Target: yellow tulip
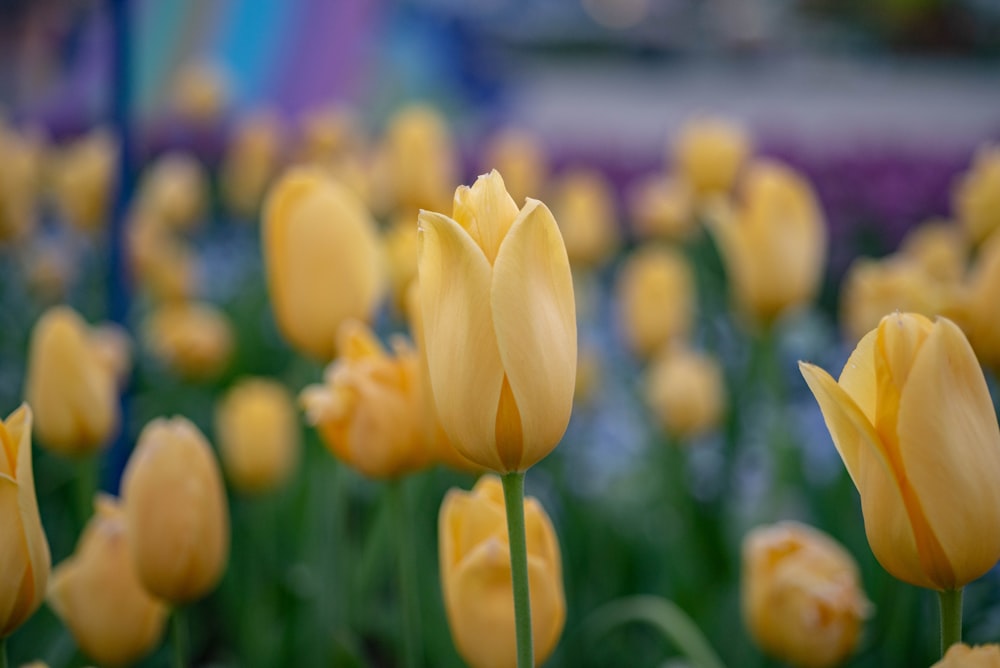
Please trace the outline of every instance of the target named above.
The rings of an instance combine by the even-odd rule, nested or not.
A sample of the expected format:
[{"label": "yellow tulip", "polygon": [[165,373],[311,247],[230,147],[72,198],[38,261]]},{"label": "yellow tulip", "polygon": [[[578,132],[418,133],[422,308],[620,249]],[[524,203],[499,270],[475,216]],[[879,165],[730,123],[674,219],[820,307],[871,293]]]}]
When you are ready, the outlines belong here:
[{"label": "yellow tulip", "polygon": [[82,652],[102,665],[111,666],[130,665],[148,654],[160,644],[168,612],[166,605],[148,593],[138,578],[129,550],[124,512],[115,498],[100,494],[95,501],[96,511],[80,538],[75,554],[58,565],[53,572],[47,601],[69,629]]},{"label": "yellow tulip", "polygon": [[65,148],[56,156],[50,171],[51,184],[57,207],[64,220],[81,232],[98,233],[104,230],[108,223],[109,207],[117,177],[118,147],[116,138],[108,128],[97,128]]},{"label": "yellow tulip", "polygon": [[209,124],[218,120],[228,105],[230,96],[228,76],[218,65],[205,61],[192,61],[181,66],[176,73],[172,85],[170,100],[172,111],[185,120],[199,124]]},{"label": "yellow tulip", "polygon": [[453,217],[426,211],[420,213],[421,246],[419,266],[421,312],[431,387],[441,424],[455,448],[473,462],[496,472],[524,471],[544,457],[558,444],[568,424],[576,375],[577,339],[574,293],[568,257],[555,219],[545,204],[530,198],[520,210],[505,190],[501,176],[495,171],[480,177],[473,186],[456,190]]},{"label": "yellow tulip", "polygon": [[996,316],[997,305],[1000,304],[1000,235],[995,235],[982,246],[966,285],[962,289],[955,313],[982,363],[1000,372],[1000,320]]},{"label": "yellow tulip", "polygon": [[143,324],[142,332],[146,345],[154,357],[180,376],[191,380],[210,379],[221,373],[229,362],[234,344],[232,326],[224,313],[210,304],[193,302],[177,302],[160,306],[148,316]]},{"label": "yellow tulip", "polygon": [[741,168],[751,152],[751,142],[743,128],[732,122],[722,118],[703,117],[688,121],[681,129],[673,147],[673,163],[681,177],[701,196],[730,191]]},{"label": "yellow tulip", "polygon": [[[511,569],[505,507],[501,482],[496,476],[488,475],[481,478],[470,493],[452,488],[445,497],[439,513],[439,553],[443,594],[447,616],[453,640],[460,655],[473,668],[513,668],[516,664],[516,651]],[[566,613],[559,546],[554,529],[543,507],[531,496],[524,500],[531,616],[535,661],[540,666],[555,649],[564,626]]]},{"label": "yellow tulip", "polygon": [[136,209],[129,218],[127,230],[127,240],[129,259],[132,270],[141,287],[156,301],[185,301],[193,298],[199,281],[197,257],[189,246],[176,238],[156,214]]},{"label": "yellow tulip", "polygon": [[77,269],[68,246],[58,241],[37,241],[23,252],[21,265],[30,293],[42,303],[47,304],[64,300],[75,277]]},{"label": "yellow tulip", "polygon": [[775,162],[760,160],[748,166],[741,183],[741,201],[733,214],[718,209],[712,226],[727,269],[729,283],[739,306],[759,323],[768,324],[787,310],[808,304],[818,291],[825,264],[827,233],[822,213],[810,184],[792,169]]},{"label": "yellow tulip", "polygon": [[116,371],[109,366],[106,351],[94,332],[75,311],[65,305],[48,309],[34,327],[30,341],[25,396],[35,413],[35,427],[39,438],[46,447],[62,455],[85,455],[109,445],[119,427],[120,411]]},{"label": "yellow tulip", "polygon": [[415,210],[421,208],[440,210],[447,206],[450,194],[458,182],[457,154],[451,136],[444,119],[438,111],[428,106],[414,105],[402,109],[393,116],[386,130],[381,150],[395,206],[402,210]]},{"label": "yellow tulip", "polygon": [[660,238],[681,241],[686,239],[697,229],[693,198],[690,187],[685,181],[660,174],[656,174],[639,182],[630,190],[628,201],[630,215],[634,223],[634,231],[637,237],[644,239]]},{"label": "yellow tulip", "polygon": [[485,167],[490,170],[495,169],[504,175],[506,188],[515,202],[523,201],[529,197],[537,197],[545,192],[549,169],[544,149],[539,139],[525,130],[509,128],[498,133],[491,138],[485,150]]},{"label": "yellow tulip", "polygon": [[397,478],[430,465],[430,453],[423,438],[419,396],[419,364],[416,352],[403,339],[395,339],[393,356],[388,355],[368,327],[357,321],[348,321],[341,327],[338,344],[342,356],[327,368],[323,385],[308,386],[300,396],[310,424],[317,427],[324,441],[334,455],[349,466],[372,478]]},{"label": "yellow tulip", "polygon": [[910,584],[940,590],[953,590],[964,586],[990,569],[1000,557],[1000,435],[997,419],[981,368],[965,336],[953,322],[941,317],[933,323],[922,315],[897,313],[886,317],[858,343],[837,381],[818,367],[800,362],[801,371],[821,408],[829,431],[861,498],[867,536],[876,558],[890,574]]},{"label": "yellow tulip", "polygon": [[282,158],[283,130],[277,115],[268,111],[261,111],[241,119],[229,140],[221,169],[221,186],[223,198],[229,210],[248,220],[255,220],[266,189],[276,174]]},{"label": "yellow tulip", "polygon": [[237,489],[246,492],[259,492],[277,488],[287,481],[298,461],[300,448],[300,432],[297,411],[291,396],[284,386],[275,381],[262,378],[244,379],[230,389],[217,407],[215,416],[216,430],[222,462],[229,479]]},{"label": "yellow tulip", "polygon": [[347,107],[328,106],[311,110],[304,114],[299,125],[299,138],[296,159],[299,163],[325,166],[338,161],[347,155],[361,153],[365,144],[364,137],[359,119],[356,113]]},{"label": "yellow tulip", "polygon": [[963,643],[958,643],[951,646],[939,662],[933,664],[932,668],[1000,668],[1000,644],[990,644],[971,647]]},{"label": "yellow tulip", "polygon": [[334,356],[338,328],[346,319],[370,320],[381,296],[383,280],[379,243],[374,222],[362,203],[344,187],[314,169],[296,168],[287,172],[271,190],[265,203],[262,233],[262,239],[268,290],[278,325],[286,339],[295,347],[319,359],[330,359]]},{"label": "yellow tulip", "polygon": [[953,283],[961,280],[965,273],[969,252],[967,241],[958,227],[945,221],[931,221],[922,224],[909,231],[901,242],[899,254],[916,262],[935,280],[946,283]]},{"label": "yellow tulip", "polygon": [[43,602],[50,571],[50,552],[38,511],[33,475],[31,445],[32,413],[28,405],[24,404],[0,424],[0,561],[3,565],[3,575],[0,579],[0,639],[7,637],[33,614]]},{"label": "yellow tulip", "polygon": [[619,244],[619,232],[612,187],[604,176],[595,171],[577,170],[562,176],[555,185],[552,203],[553,214],[557,219],[565,244],[567,254],[573,266],[588,267],[598,265],[615,253]]},{"label": "yellow tulip", "polygon": [[690,439],[716,428],[722,419],[726,404],[724,379],[721,367],[714,358],[684,347],[668,347],[652,362],[646,384],[646,399],[655,416],[668,433],[678,439]]},{"label": "yellow tulip", "polygon": [[404,312],[409,288],[417,274],[417,265],[419,250],[419,242],[418,229],[412,216],[404,216],[395,220],[385,232],[383,236],[383,242],[387,264],[387,271],[394,305],[399,312]]},{"label": "yellow tulip", "polygon": [[136,208],[140,211],[156,218],[168,229],[176,231],[191,231],[203,222],[208,198],[208,179],[205,168],[193,155],[177,152],[172,152],[159,157],[146,170],[139,185]]},{"label": "yellow tulip", "polygon": [[41,186],[45,144],[42,134],[29,130],[21,132],[8,127],[0,119],[0,153],[3,157],[0,167],[0,242],[7,240],[19,240],[29,236],[37,221],[38,197]]},{"label": "yellow tulip", "polygon": [[220,470],[210,445],[198,429],[183,416],[170,419],[159,418],[146,425],[126,466],[122,480],[122,494],[130,552],[141,582],[150,593],[172,604],[182,604],[201,598],[215,588],[226,568],[229,550],[229,512]]},{"label": "yellow tulip", "polygon": [[959,221],[973,242],[980,243],[1000,228],[1000,145],[985,145],[977,151],[971,168],[959,181],[953,193],[953,208]]},{"label": "yellow tulip", "polygon": [[670,248],[652,245],[641,248],[626,259],[616,280],[615,295],[622,329],[629,347],[639,357],[648,358],[671,341],[685,338],[692,327],[696,308],[694,278],[689,264],[680,253]]},{"label": "yellow tulip", "polygon": [[795,522],[783,522],[755,529],[743,539],[742,604],[744,620],[756,642],[767,654],[800,668],[826,668],[840,664],[856,649],[864,619],[868,616],[871,607],[862,590],[858,568],[852,556],[831,537],[811,527]]}]

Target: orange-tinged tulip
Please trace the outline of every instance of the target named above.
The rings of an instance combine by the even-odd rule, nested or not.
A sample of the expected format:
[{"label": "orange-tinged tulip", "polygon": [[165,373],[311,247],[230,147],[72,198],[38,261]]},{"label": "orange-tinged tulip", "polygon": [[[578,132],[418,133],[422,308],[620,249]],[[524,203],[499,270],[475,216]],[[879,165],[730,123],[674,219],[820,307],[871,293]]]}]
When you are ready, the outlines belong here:
[{"label": "orange-tinged tulip", "polygon": [[0,562],[3,566],[3,575],[0,579],[0,639],[7,637],[36,611],[44,599],[51,564],[48,544],[39,516],[33,476],[31,445],[32,411],[26,403],[0,423]]},{"label": "orange-tinged tulip", "polygon": [[223,371],[228,363],[233,349],[233,333],[231,324],[224,313],[210,304],[194,302],[178,302],[163,305],[150,314],[143,324],[143,334],[146,345],[152,354],[166,366],[182,377],[195,380],[213,378]]},{"label": "orange-tinged tulip", "polygon": [[742,605],[744,620],[757,644],[768,654],[799,668],[828,668],[842,663],[857,647],[864,619],[868,616],[871,607],[862,590],[858,568],[852,556],[831,537],[811,527],[795,522],[782,522],[774,525],[756,528],[743,539]]},{"label": "orange-tinged tulip", "polygon": [[697,222],[691,188],[685,181],[660,174],[656,174],[637,183],[629,192],[628,205],[636,236],[642,239],[660,238],[679,241],[687,238],[695,231]]},{"label": "orange-tinged tulip", "polygon": [[347,319],[370,320],[382,294],[383,274],[378,238],[374,222],[362,203],[346,188],[315,169],[297,168],[288,171],[272,189],[265,204],[262,234],[263,249],[269,295],[279,327],[286,339],[295,347],[319,359],[332,359],[335,353],[338,327]]},{"label": "orange-tinged tulip", "polygon": [[[500,479],[489,474],[481,478],[470,493],[452,488],[445,497],[439,515],[439,553],[444,601],[453,640],[462,658],[473,668],[515,668],[516,650],[511,568],[503,491]],[[554,529],[543,507],[531,496],[524,501],[532,630],[535,662],[541,666],[556,646],[564,626],[566,613],[559,545]]]},{"label": "orange-tinged tulip", "polygon": [[739,306],[759,323],[768,324],[787,310],[808,304],[818,292],[826,261],[827,233],[823,216],[812,188],[806,179],[790,168],[772,161],[760,160],[748,166],[741,183],[741,199],[733,214],[718,207],[712,226],[725,263],[730,285]]},{"label": "orange-tinged tulip", "polygon": [[192,155],[174,151],[159,157],[145,170],[137,195],[137,210],[156,219],[168,229],[176,231],[190,231],[202,223],[208,199],[208,178],[204,166]]},{"label": "orange-tinged tulip", "polygon": [[201,598],[215,588],[226,568],[229,550],[229,512],[220,470],[210,445],[198,429],[183,416],[170,419],[159,418],[150,422],[142,431],[122,477],[122,493],[130,551],[140,579],[150,593],[173,604],[182,604]]},{"label": "orange-tinged tulip", "polygon": [[704,117],[688,121],[680,130],[679,135],[673,146],[673,163],[681,177],[701,196],[726,192],[731,189],[741,168],[751,152],[751,142],[743,128],[733,122],[720,118]]},{"label": "orange-tinged tulip", "polygon": [[107,446],[119,428],[120,412],[116,370],[109,363],[104,343],[74,310],[66,306],[56,306],[47,310],[34,326],[30,343],[25,395],[35,414],[35,428],[39,438],[46,447],[62,455],[85,455]]},{"label": "orange-tinged tulip", "polygon": [[965,336],[952,321],[940,317],[933,323],[923,315],[898,313],[886,317],[858,343],[837,381],[820,368],[800,362],[801,371],[821,407],[829,431],[861,498],[867,536],[876,558],[890,574],[910,584],[940,590],[954,590],[983,575],[1000,557],[1000,436],[997,419],[981,368]]},{"label": "orange-tinged tulip", "polygon": [[102,231],[108,223],[109,207],[117,174],[118,147],[116,138],[108,128],[97,128],[61,151],[54,160],[50,171],[51,185],[57,207],[65,221],[82,232],[97,233]]},{"label": "orange-tinged tulip", "polygon": [[517,202],[523,201],[529,197],[539,197],[544,193],[549,170],[544,148],[538,138],[527,131],[509,127],[492,137],[485,150],[485,169],[495,169],[504,175],[505,185],[512,198]]},{"label": "orange-tinged tulip", "polygon": [[615,253],[619,244],[619,232],[612,187],[605,177],[598,172],[585,170],[568,172],[555,183],[552,204],[553,214],[559,223],[568,256],[573,266],[586,267],[598,265]]},{"label": "orange-tinged tulip", "polygon": [[576,375],[577,337],[574,292],[568,257],[555,219],[545,204],[530,198],[520,210],[506,191],[501,176],[495,171],[456,191],[452,217],[423,210],[420,215],[421,247],[419,266],[421,313],[431,387],[441,424],[455,448],[473,462],[496,472],[523,471],[546,456],[560,441],[569,421]]},{"label": "orange-tinged tulip", "polygon": [[299,458],[300,444],[300,432],[297,411],[292,397],[286,388],[278,382],[263,378],[250,378],[241,381],[230,389],[217,406],[215,420],[220,453],[226,474],[236,489],[246,492],[259,492],[274,489],[285,483],[293,472]]},{"label": "orange-tinged tulip", "polygon": [[1000,668],[1000,645],[994,644],[975,646],[971,647],[963,643],[958,643],[951,646],[939,662],[933,664],[932,668]]},{"label": "orange-tinged tulip", "polygon": [[339,460],[372,478],[395,478],[430,465],[430,452],[424,441],[421,418],[419,364],[416,351],[402,339],[396,339],[392,356],[388,355],[369,328],[359,321],[348,321],[342,326],[338,344],[341,355],[325,372],[324,384],[307,387],[300,396],[308,421],[318,429],[325,443]]},{"label": "orange-tinged tulip", "polygon": [[714,358],[684,347],[670,346],[655,359],[650,368],[646,386],[646,399],[656,418],[668,433],[677,438],[686,439],[695,437],[716,428],[722,419],[726,404],[724,379],[720,364]]},{"label": "orange-tinged tulip", "polygon": [[973,242],[980,243],[1000,228],[1000,145],[985,145],[977,151],[971,168],[959,181],[953,194],[953,206],[957,218]]},{"label": "orange-tinged tulip", "polygon": [[696,308],[694,279],[690,266],[681,253],[667,247],[657,246],[645,246],[626,259],[616,280],[615,293],[622,329],[629,347],[638,356],[648,358],[671,341],[685,338],[692,327]]},{"label": "orange-tinged tulip", "polygon": [[75,553],[57,566],[53,572],[48,594],[49,604],[66,625],[83,653],[102,665],[121,666],[133,664],[160,644],[168,612],[166,605],[149,594],[140,582],[130,554],[124,512],[115,498],[100,494],[95,503],[96,511],[81,536]]},{"label": "orange-tinged tulip", "polygon": [[273,112],[261,111],[241,119],[230,138],[221,169],[221,185],[223,198],[229,210],[248,220],[255,220],[266,189],[278,170],[282,156],[284,133],[279,119]]}]

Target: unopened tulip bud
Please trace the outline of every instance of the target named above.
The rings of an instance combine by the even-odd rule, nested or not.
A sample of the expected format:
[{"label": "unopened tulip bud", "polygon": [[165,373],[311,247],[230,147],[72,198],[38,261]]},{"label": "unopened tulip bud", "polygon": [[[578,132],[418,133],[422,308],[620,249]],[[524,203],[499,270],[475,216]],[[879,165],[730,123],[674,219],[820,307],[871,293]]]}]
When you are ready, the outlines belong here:
[{"label": "unopened tulip bud", "polygon": [[49,604],[69,629],[82,652],[102,665],[111,666],[130,665],[151,652],[160,643],[168,613],[166,605],[148,593],[138,578],[128,545],[127,528],[124,513],[116,499],[101,494],[96,501],[96,513],[88,523],[73,555],[57,566],[53,572],[48,595]]},{"label": "unopened tulip bud", "polygon": [[740,170],[751,152],[751,143],[746,133],[739,125],[724,119],[706,117],[690,120],[682,127],[673,147],[673,162],[680,176],[701,196],[728,192],[732,187]]},{"label": "unopened tulip bud", "polygon": [[401,109],[393,116],[385,133],[382,150],[395,206],[402,210],[416,210],[422,208],[441,211],[447,206],[450,195],[458,181],[458,167],[455,147],[445,120],[437,110],[427,106],[415,105]]},{"label": "unopened tulip bud", "polygon": [[916,262],[935,280],[945,283],[954,283],[960,281],[965,274],[969,251],[968,242],[959,227],[945,221],[932,221],[923,224],[909,231],[900,244],[900,255]]},{"label": "unopened tulip bud", "polygon": [[392,223],[383,236],[387,270],[394,305],[399,312],[404,311],[410,285],[416,277],[419,251],[418,227],[411,216],[403,216]]},{"label": "unopened tulip bud", "polygon": [[939,662],[933,664],[932,668],[1000,668],[1000,644],[991,644],[975,646],[970,646],[963,643],[958,643],[951,646]]},{"label": "unopened tulip bud", "polygon": [[202,61],[193,61],[182,66],[177,72],[173,82],[170,101],[174,112],[183,119],[198,124],[209,124],[219,119],[229,103],[229,82],[225,73],[215,64]]},{"label": "unopened tulip bud", "polygon": [[616,280],[615,293],[621,326],[629,348],[639,357],[647,358],[670,342],[684,338],[690,332],[695,315],[695,285],[692,270],[682,254],[667,247],[649,246],[640,249],[626,259]]},{"label": "unopened tulip bud", "polygon": [[41,185],[45,146],[43,135],[28,131],[22,132],[6,127],[0,120],[0,155],[4,156],[0,164],[0,242],[7,240],[20,240],[30,235],[37,222],[38,197]]},{"label": "unopened tulip bud", "polygon": [[190,231],[203,222],[203,216],[207,205],[208,193],[207,175],[204,166],[192,155],[175,152],[160,156],[144,173],[137,195],[137,209],[148,215],[155,217],[168,229],[176,231]]},{"label": "unopened tulip bud", "polygon": [[131,554],[141,581],[149,592],[171,604],[180,604],[199,599],[214,589],[225,571],[229,552],[229,512],[220,470],[211,447],[199,430],[186,418],[176,417],[171,419],[160,418],[152,421],[142,431],[124,472],[122,482],[122,497],[127,523],[127,532]]},{"label": "unopened tulip bud", "polygon": [[725,397],[725,385],[721,367],[717,360],[701,353],[681,347],[669,347],[655,359],[650,368],[646,390],[647,402],[659,422],[669,434],[680,439],[690,439],[716,428],[722,419],[726,404]]},{"label": "unopened tulip bud", "polygon": [[[439,515],[439,549],[442,586],[447,616],[453,640],[460,655],[473,668],[510,668],[516,665],[515,624],[510,555],[503,490],[499,478],[488,474],[482,477],[470,493],[452,488],[445,497]],[[541,666],[555,648],[564,627],[566,612],[559,545],[549,517],[535,498],[527,497],[524,504],[531,617],[535,662]]]},{"label": "unopened tulip bud", "polygon": [[128,252],[132,271],[141,287],[156,301],[170,302],[194,299],[199,280],[198,260],[191,248],[176,236],[161,220],[157,215],[147,211],[137,210],[131,214],[127,229]]},{"label": "unopened tulip bud", "polygon": [[166,366],[182,377],[195,380],[213,378],[223,371],[229,361],[233,346],[232,326],[223,312],[210,304],[193,302],[181,302],[163,305],[147,317],[142,330],[145,343],[152,354]]},{"label": "unopened tulip bud", "polygon": [[109,208],[117,176],[118,146],[114,136],[107,128],[100,128],[92,131],[66,148],[55,157],[51,172],[51,185],[57,207],[65,221],[81,232],[92,233],[102,232],[108,224]]},{"label": "unopened tulip bud", "polygon": [[548,175],[547,158],[539,138],[523,130],[507,129],[492,137],[485,150],[484,171],[495,169],[504,176],[506,188],[515,202],[521,202],[530,197],[539,197],[545,192]]},{"label": "unopened tulip bud", "polygon": [[229,210],[248,220],[256,220],[256,216],[267,187],[277,172],[282,155],[283,129],[276,115],[266,112],[260,112],[240,120],[229,141],[221,170],[221,184],[223,197]]},{"label": "unopened tulip bud", "polygon": [[971,169],[960,178],[953,194],[953,206],[958,220],[974,243],[980,243],[992,235],[1000,226],[1000,145],[986,145],[977,150]]},{"label": "unopened tulip bud", "polygon": [[956,316],[967,335],[981,362],[985,365],[1000,371],[1000,320],[996,315],[996,308],[1000,301],[1000,235],[994,235],[982,247],[973,267],[968,280],[961,290]]},{"label": "unopened tulip bud", "polygon": [[605,261],[617,251],[620,237],[612,188],[604,176],[597,172],[578,170],[562,176],[555,185],[552,203],[553,214],[558,222],[571,264],[575,267],[593,267]]},{"label": "unopened tulip bud", "polygon": [[634,224],[634,232],[639,239],[655,239],[659,238],[681,241],[689,237],[696,228],[696,219],[692,193],[689,185],[683,180],[658,174],[637,183],[630,191],[628,202],[629,212]]}]

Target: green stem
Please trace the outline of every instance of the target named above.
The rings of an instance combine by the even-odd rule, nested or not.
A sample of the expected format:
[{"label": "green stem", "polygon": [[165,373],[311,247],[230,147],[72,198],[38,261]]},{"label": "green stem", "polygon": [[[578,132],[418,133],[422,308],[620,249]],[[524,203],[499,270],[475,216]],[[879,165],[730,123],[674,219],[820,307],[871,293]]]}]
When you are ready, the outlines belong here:
[{"label": "green stem", "polygon": [[951,645],[961,642],[962,632],[962,607],[963,588],[938,592],[940,605],[941,619],[941,651],[942,657]]},{"label": "green stem", "polygon": [[186,629],[181,608],[175,608],[171,615],[171,640],[173,657],[172,668],[186,668],[187,664],[186,649],[187,640],[186,633]]},{"label": "green stem", "polygon": [[6,647],[6,637],[0,637],[0,668],[8,668],[8,661]]},{"label": "green stem", "polygon": [[526,534],[524,512],[524,472],[514,472],[504,475],[502,479],[504,492],[511,562],[517,648],[517,668],[534,668],[534,662],[527,556]]},{"label": "green stem", "polygon": [[99,455],[87,455],[79,459],[76,468],[75,484],[77,517],[81,528],[85,527],[93,512],[94,504],[94,497],[98,488],[98,473]]},{"label": "green stem", "polygon": [[403,620],[403,665],[409,668],[416,668],[423,665],[419,613],[419,596],[414,547],[409,522],[405,492],[405,478],[391,482],[389,490],[393,517],[396,524],[396,535],[399,542],[397,551],[398,581]]}]

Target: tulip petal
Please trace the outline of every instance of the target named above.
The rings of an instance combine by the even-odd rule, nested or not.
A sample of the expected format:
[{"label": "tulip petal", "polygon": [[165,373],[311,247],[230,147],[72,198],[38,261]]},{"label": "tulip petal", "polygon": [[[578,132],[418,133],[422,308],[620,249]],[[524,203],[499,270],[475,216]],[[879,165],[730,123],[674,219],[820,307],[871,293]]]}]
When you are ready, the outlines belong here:
[{"label": "tulip petal", "polygon": [[975,354],[965,337],[954,323],[942,318],[937,321],[916,357],[901,395],[897,428],[901,450],[900,455],[907,475],[922,505],[930,531],[938,538],[957,581],[936,583],[940,589],[960,587],[991,569],[1000,555],[1000,433],[989,392]]},{"label": "tulip petal", "polygon": [[23,590],[29,565],[25,538],[18,510],[18,485],[8,476],[0,474],[0,530],[2,537],[0,541],[0,573],[4,573],[0,588],[0,637],[4,637],[20,624],[22,614],[17,611],[23,607],[25,598]]},{"label": "tulip petal", "polygon": [[494,330],[489,299],[492,271],[486,257],[468,234],[453,220],[440,214],[422,211],[420,215],[421,245],[419,264],[421,309],[430,382],[438,415],[452,444],[466,457],[479,465],[498,471],[504,471],[495,443],[496,418],[504,372]]},{"label": "tulip petal", "polygon": [[811,364],[799,363],[802,374],[817,400],[835,445],[860,495],[868,540],[877,559],[895,577],[919,586],[932,587],[921,567],[914,531],[911,525],[900,487],[877,434],[862,410],[845,390],[825,371]]},{"label": "tulip petal", "polygon": [[878,396],[874,354],[877,332],[877,328],[867,333],[859,342],[845,364],[838,381],[839,386],[849,395],[863,412],[870,423],[874,425],[876,417],[876,409]]},{"label": "tulip petal", "polygon": [[577,342],[575,303],[570,265],[557,224],[548,208],[537,200],[529,199],[502,244],[495,263],[491,295],[492,310],[500,356],[521,417],[523,436],[523,450],[517,470],[524,470],[546,456],[560,440],[569,421],[576,376]]},{"label": "tulip petal", "polygon": [[49,546],[41,521],[37,502],[32,463],[32,443],[31,439],[33,415],[28,404],[23,404],[7,418],[6,424],[9,434],[17,445],[16,465],[18,488],[18,508],[26,542],[34,596],[34,607],[38,608],[45,593],[51,567],[51,558]]}]

